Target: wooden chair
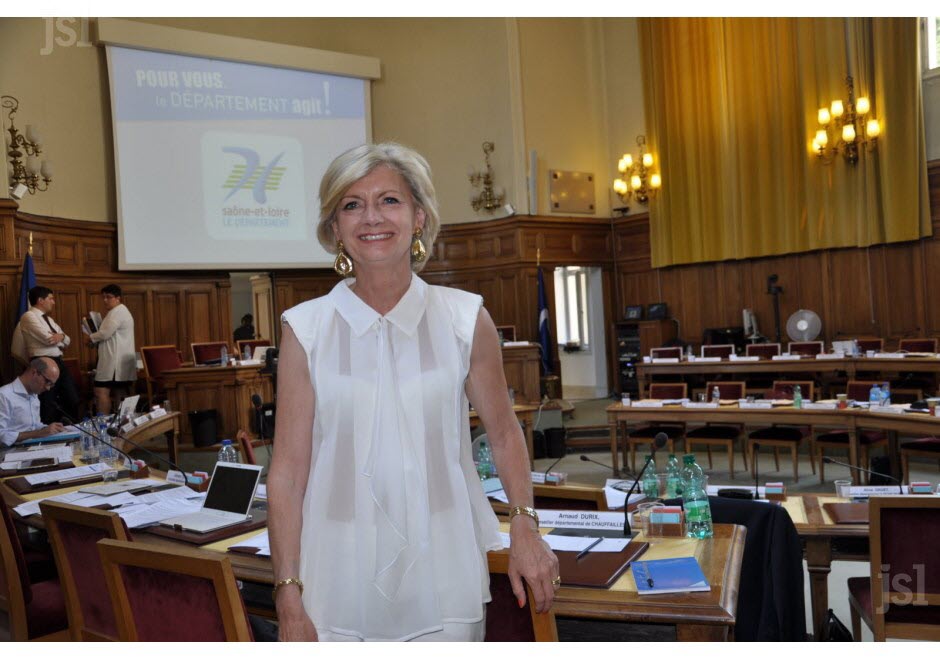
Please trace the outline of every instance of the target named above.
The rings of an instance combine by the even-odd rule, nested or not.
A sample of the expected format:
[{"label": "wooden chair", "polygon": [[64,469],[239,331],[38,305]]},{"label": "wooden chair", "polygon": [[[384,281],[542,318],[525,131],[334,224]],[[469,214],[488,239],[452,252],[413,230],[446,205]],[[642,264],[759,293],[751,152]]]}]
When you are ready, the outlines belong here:
[{"label": "wooden chair", "polygon": [[940,641],[940,554],[936,551],[940,540],[940,499],[931,497],[874,497],[869,499],[871,577],[854,577],[847,580],[854,640],[861,641],[861,620],[872,630],[875,641],[884,641],[888,638]]},{"label": "wooden chair", "polygon": [[[709,468],[712,469],[712,459],[711,450],[712,446],[724,447],[728,454],[730,476],[734,478],[734,444],[743,433],[744,425],[710,424],[704,426],[686,432],[685,436],[687,452],[692,452],[694,444],[704,444],[707,448]],[[746,397],[746,387],[743,381],[716,381],[706,383],[706,391],[709,397],[716,386],[719,390],[720,398],[737,400]],[[747,469],[747,458],[746,447],[741,446],[745,469]]]},{"label": "wooden chair", "polygon": [[118,630],[96,543],[103,538],[130,541],[129,533],[122,519],[115,513],[50,501],[42,501],[40,507],[59,570],[60,581],[68,617],[71,641],[118,641]]},{"label": "wooden chair", "polygon": [[257,465],[257,463],[251,438],[247,432],[241,429],[239,429],[236,434],[236,438],[244,463],[252,465]]},{"label": "wooden chair", "polygon": [[[847,430],[841,429],[836,429],[814,436],[813,442],[819,467],[820,484],[825,481],[824,452],[825,448],[846,450],[849,442],[849,434]],[[880,431],[859,429],[857,432],[859,449],[859,458],[863,467],[867,467],[871,448],[876,447],[887,447],[888,436]],[[881,385],[883,381],[848,381],[846,391],[847,397],[851,400],[868,401],[870,390],[873,385]],[[867,483],[867,473],[862,473],[864,477]]]},{"label": "wooden chair", "polygon": [[651,349],[650,354],[651,358],[655,359],[662,358],[677,358],[681,359],[682,355],[682,347],[660,347]]},{"label": "wooden chair", "polygon": [[244,355],[245,348],[248,348],[250,356],[253,356],[255,348],[258,347],[273,346],[272,341],[261,338],[259,339],[239,340],[235,343],[239,358]]},{"label": "wooden chair", "polygon": [[[675,444],[684,438],[686,425],[682,424],[653,424],[638,428],[631,432],[628,429],[625,437],[626,447],[629,451],[631,469],[636,472],[636,445],[651,445],[653,440],[658,433],[662,432],[667,435],[668,454],[675,454]],[[649,399],[681,399],[687,397],[687,383],[652,383],[649,387]],[[624,460],[626,465],[626,454]]]},{"label": "wooden chair", "polygon": [[[773,447],[776,471],[780,470],[779,459],[779,451],[781,447],[790,449],[794,481],[798,482],[799,478],[798,469],[798,450],[804,438],[813,438],[812,426],[792,426],[775,424],[770,427],[763,428],[751,432],[748,437],[748,454],[751,460],[751,468],[752,476],[756,478],[756,470],[755,451],[759,450],[756,445]],[[788,399],[792,398],[795,386],[800,386],[802,398],[806,401],[812,401],[814,397],[814,383],[810,381],[774,381],[771,393],[771,398],[780,399]],[[815,459],[811,446],[809,452],[813,474],[816,474]]]},{"label": "wooden chair", "polygon": [[499,335],[501,335],[503,341],[516,341],[516,329],[515,325],[497,325],[496,328]]},{"label": "wooden chair", "polygon": [[925,437],[905,443],[900,446],[900,454],[902,466],[902,479],[904,483],[910,483],[909,474],[909,462],[911,457],[916,457],[929,458],[935,460],[940,460],[940,439],[933,437]]},{"label": "wooden chair", "polygon": [[701,345],[701,357],[718,357],[726,360],[735,350],[735,346],[732,344],[714,344],[710,345]]},{"label": "wooden chair", "polygon": [[152,545],[105,539],[97,544],[112,603],[121,641],[252,641],[251,631],[229,558],[193,550],[178,549],[168,552]]},{"label": "wooden chair", "polygon": [[194,365],[203,365],[214,361],[216,363],[220,360],[222,348],[225,348],[228,354],[232,357],[231,349],[226,341],[216,341],[214,342],[203,342],[191,343],[191,349]]},{"label": "wooden chair", "polygon": [[937,338],[913,338],[911,339],[901,339],[899,342],[899,351],[903,351],[915,353],[937,353]]},{"label": "wooden chair", "polygon": [[796,354],[804,356],[814,357],[823,352],[824,346],[823,341],[806,341],[804,342],[789,342],[788,347],[788,351],[791,355]]},{"label": "wooden chair", "polygon": [[155,402],[155,395],[165,396],[165,388],[162,382],[161,376],[164,371],[180,368],[183,364],[179,352],[175,345],[155,345],[153,346],[144,346],[140,348],[144,371],[148,398],[151,405]]},{"label": "wooden chair", "polygon": [[757,356],[761,359],[770,359],[774,356],[780,355],[781,349],[781,345],[778,343],[764,343],[762,344],[750,344],[746,345],[745,350],[746,356]]},{"label": "wooden chair", "polygon": [[12,515],[6,504],[0,498],[0,611],[7,612],[9,629],[12,641],[69,641],[68,619],[63,595],[57,578],[34,583],[30,578],[24,552],[14,526]]},{"label": "wooden chair", "polygon": [[862,354],[868,351],[882,352],[884,349],[884,340],[880,338],[868,338],[862,339],[860,338],[855,340],[859,350]]},{"label": "wooden chair", "polygon": [[535,612],[535,605],[531,590],[526,584],[527,600],[527,609],[520,609],[512,589],[508,576],[509,553],[492,553],[488,553],[491,601],[486,608],[486,627],[485,642],[525,641],[530,642],[558,642],[558,637],[555,616],[552,611],[540,614]]}]

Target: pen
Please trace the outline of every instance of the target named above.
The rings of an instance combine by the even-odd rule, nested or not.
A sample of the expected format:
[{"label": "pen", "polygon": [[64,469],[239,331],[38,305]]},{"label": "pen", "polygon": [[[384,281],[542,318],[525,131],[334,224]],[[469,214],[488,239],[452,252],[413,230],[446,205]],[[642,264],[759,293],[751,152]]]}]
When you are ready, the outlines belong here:
[{"label": "pen", "polygon": [[589,551],[600,543],[604,538],[597,538],[588,546],[578,553],[576,557],[576,561],[580,560],[589,553]]},{"label": "pen", "polygon": [[654,588],[654,582],[651,576],[647,578],[647,583],[650,588]]}]

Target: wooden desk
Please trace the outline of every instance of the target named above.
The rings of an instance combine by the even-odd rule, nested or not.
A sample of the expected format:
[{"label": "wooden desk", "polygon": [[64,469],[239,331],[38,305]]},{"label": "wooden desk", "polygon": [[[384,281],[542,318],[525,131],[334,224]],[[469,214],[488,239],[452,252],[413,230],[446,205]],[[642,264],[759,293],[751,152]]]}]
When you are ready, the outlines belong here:
[{"label": "wooden desk", "polygon": [[[538,405],[524,404],[513,404],[513,410],[519,422],[522,424],[530,463],[530,468],[534,466],[534,443],[533,436],[535,412],[538,410]],[[470,410],[469,415],[471,428],[478,426],[480,423],[478,412],[474,410]]]},{"label": "wooden desk", "polygon": [[659,364],[639,362],[635,364],[640,396],[645,392],[653,376],[702,376],[727,374],[745,377],[754,374],[811,374],[824,380],[843,372],[850,381],[859,373],[891,374],[896,373],[921,373],[940,374],[940,358],[859,358],[825,359],[804,358],[800,360],[774,360],[703,362],[699,361]]},{"label": "wooden desk", "polygon": [[541,399],[540,370],[540,349],[538,345],[533,344],[526,346],[510,347],[502,346],[502,361],[508,387],[512,388],[515,393],[515,400],[520,403],[538,404]]},{"label": "wooden desk", "polygon": [[[138,426],[123,436],[137,444],[144,445],[150,440],[162,435],[166,436],[167,449],[169,460],[174,463],[178,464],[178,446],[182,416],[178,411],[174,411]],[[132,450],[132,446],[115,438],[118,448],[124,450]]]},{"label": "wooden desk", "polygon": [[272,401],[273,389],[270,375],[260,373],[264,365],[247,366],[231,366],[191,367],[164,371],[161,375],[173,409],[181,412],[181,431],[184,442],[189,443],[193,441],[188,415],[188,411],[211,409],[218,410],[217,440],[228,438],[234,440],[238,429],[251,430],[254,411],[251,401],[252,394],[259,394],[263,401]]}]

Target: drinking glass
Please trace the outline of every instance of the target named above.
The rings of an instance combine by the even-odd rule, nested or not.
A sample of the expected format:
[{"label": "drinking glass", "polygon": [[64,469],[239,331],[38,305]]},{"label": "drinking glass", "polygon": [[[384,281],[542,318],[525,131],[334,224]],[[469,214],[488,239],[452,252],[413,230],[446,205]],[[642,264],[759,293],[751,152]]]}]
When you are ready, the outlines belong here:
[{"label": "drinking glass", "polygon": [[845,498],[849,498],[851,495],[852,480],[836,480],[834,483],[837,496]]}]

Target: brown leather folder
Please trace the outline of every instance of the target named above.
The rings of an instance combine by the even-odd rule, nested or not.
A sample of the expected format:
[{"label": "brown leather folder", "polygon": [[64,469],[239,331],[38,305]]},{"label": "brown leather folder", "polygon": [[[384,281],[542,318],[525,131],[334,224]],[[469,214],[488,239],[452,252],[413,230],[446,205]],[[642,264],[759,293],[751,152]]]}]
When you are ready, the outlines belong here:
[{"label": "brown leather folder", "polygon": [[197,545],[203,545],[213,543],[220,540],[237,536],[266,526],[267,522],[267,511],[253,508],[251,512],[252,518],[241,523],[204,533],[167,527],[159,524],[146,528],[144,532]]},{"label": "brown leather folder", "polygon": [[[81,479],[70,480],[64,483],[57,482],[44,484],[39,484],[34,486],[29,484],[25,477],[15,477],[7,480],[5,483],[9,488],[18,494],[25,494],[42,492],[64,488],[72,486],[80,486],[103,481],[101,474],[97,474]],[[128,476],[125,470],[123,473],[119,472],[119,479],[123,476]]]},{"label": "brown leather folder", "polygon": [[644,542],[639,542],[634,539],[620,553],[606,552],[590,552],[579,560],[576,559],[578,552],[574,551],[555,551],[559,561],[559,573],[562,579],[562,586],[573,586],[609,588],[623,572],[629,567],[630,563],[643,554],[650,544]]},{"label": "brown leather folder", "polygon": [[35,468],[0,470],[0,478],[11,476],[37,474],[50,471],[75,467],[76,466],[71,461]]},{"label": "brown leather folder", "polygon": [[823,507],[832,519],[835,524],[869,524],[869,506],[867,502],[865,503],[824,503]]}]

